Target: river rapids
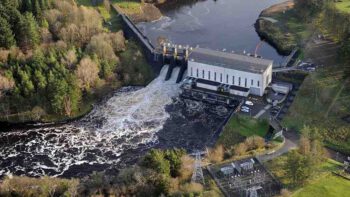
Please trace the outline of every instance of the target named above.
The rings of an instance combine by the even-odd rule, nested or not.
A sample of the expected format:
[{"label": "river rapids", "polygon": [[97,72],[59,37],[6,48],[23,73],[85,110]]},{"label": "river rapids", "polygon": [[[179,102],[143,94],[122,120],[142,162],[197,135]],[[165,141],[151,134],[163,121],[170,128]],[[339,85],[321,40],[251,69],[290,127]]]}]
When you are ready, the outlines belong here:
[{"label": "river rapids", "polygon": [[157,78],[144,88],[136,87],[125,87],[120,89],[109,99],[105,103],[95,106],[93,111],[81,120],[61,126],[12,131],[0,133],[0,177],[12,174],[16,175],[39,176],[81,177],[96,171],[115,171],[121,168],[134,163],[150,148],[171,148],[175,147],[184,148],[190,151],[203,148],[213,142],[213,137],[220,124],[229,113],[229,109],[221,106],[212,106],[198,102],[179,98],[180,88],[176,81],[179,69],[175,67],[170,80],[164,81],[168,66],[164,66]]}]

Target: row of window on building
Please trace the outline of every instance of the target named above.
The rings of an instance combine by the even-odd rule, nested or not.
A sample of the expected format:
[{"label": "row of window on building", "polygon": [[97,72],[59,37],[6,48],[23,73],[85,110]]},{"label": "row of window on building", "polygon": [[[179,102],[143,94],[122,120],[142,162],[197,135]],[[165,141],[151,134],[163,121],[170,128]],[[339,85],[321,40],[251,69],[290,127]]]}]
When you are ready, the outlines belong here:
[{"label": "row of window on building", "polygon": [[[219,78],[220,78],[219,82],[224,83],[223,80],[223,75],[224,74],[220,73]],[[206,79],[205,76],[205,72],[206,71],[202,70],[201,77],[202,79]],[[209,70],[207,73],[208,80],[212,80],[211,77],[211,73]],[[199,69],[196,69],[196,77],[199,78],[200,78],[200,76]],[[217,81],[217,74],[218,73],[214,72],[213,81]],[[232,80],[231,84],[233,85],[237,85],[235,83],[235,76],[232,76]],[[245,78],[244,83],[244,87],[247,87],[248,83],[247,85],[248,81],[247,78]],[[227,73],[226,78],[226,84],[229,84],[229,76]],[[241,86],[241,77],[238,77],[238,86]],[[194,77],[193,73],[193,69],[191,66],[191,72],[190,70],[191,77]],[[250,82],[251,84],[252,87],[254,85],[254,81],[252,78]],[[261,81],[257,80],[257,87],[260,87],[260,82]]]}]

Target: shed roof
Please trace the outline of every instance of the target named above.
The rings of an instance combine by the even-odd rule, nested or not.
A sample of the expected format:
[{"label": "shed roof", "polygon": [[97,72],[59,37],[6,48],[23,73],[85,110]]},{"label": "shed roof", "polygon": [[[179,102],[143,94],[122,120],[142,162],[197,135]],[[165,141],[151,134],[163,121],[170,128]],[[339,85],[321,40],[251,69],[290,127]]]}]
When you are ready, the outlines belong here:
[{"label": "shed roof", "polygon": [[242,55],[231,53],[224,52],[213,50],[201,48],[196,48],[192,50],[189,56],[189,61],[202,63],[211,65],[216,66],[232,69],[248,72],[258,73],[262,73],[266,71],[270,65],[271,67],[274,61],[270,60]]}]

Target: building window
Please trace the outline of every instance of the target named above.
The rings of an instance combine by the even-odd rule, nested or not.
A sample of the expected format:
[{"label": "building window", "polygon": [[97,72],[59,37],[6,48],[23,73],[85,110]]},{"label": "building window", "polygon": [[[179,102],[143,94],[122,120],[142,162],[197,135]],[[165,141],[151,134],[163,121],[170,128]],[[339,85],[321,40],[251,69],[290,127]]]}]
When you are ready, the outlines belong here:
[{"label": "building window", "polygon": [[202,77],[204,80],[205,76],[205,72],[206,71],[202,70]]},{"label": "building window", "polygon": [[190,74],[193,78],[193,68],[191,66],[191,70]]},{"label": "building window", "polygon": [[235,82],[235,78],[236,77],[232,76],[232,83],[234,86]]},{"label": "building window", "polygon": [[260,87],[260,81],[257,81],[257,86]]},{"label": "building window", "polygon": [[238,85],[241,86],[241,77],[239,77]]},{"label": "building window", "polygon": [[254,83],[253,82],[253,78],[251,81],[251,82],[252,87]]},{"label": "building window", "polygon": [[247,78],[245,78],[245,87],[247,87]]},{"label": "building window", "polygon": [[210,75],[210,71],[208,71],[208,80],[210,80],[211,76]]},{"label": "building window", "polygon": [[222,82],[222,73],[220,73],[220,82]]},{"label": "building window", "polygon": [[226,82],[228,85],[229,81],[228,83],[229,80],[229,76],[227,75],[226,75]]},{"label": "building window", "polygon": [[199,70],[197,68],[196,72],[196,76],[198,79],[199,75]]},{"label": "building window", "polygon": [[216,72],[214,72],[214,81],[216,81]]}]

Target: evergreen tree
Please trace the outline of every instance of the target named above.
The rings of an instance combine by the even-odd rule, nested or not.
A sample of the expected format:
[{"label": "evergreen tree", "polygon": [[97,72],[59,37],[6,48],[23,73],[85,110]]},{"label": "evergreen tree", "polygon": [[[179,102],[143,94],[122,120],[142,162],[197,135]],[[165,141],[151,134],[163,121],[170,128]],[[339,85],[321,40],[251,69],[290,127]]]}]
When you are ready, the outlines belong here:
[{"label": "evergreen tree", "polygon": [[19,11],[13,7],[0,4],[0,16],[7,20],[7,21],[11,27],[11,29],[14,35],[17,42],[18,43],[20,36],[20,31],[19,24],[21,17],[21,15]]},{"label": "evergreen tree", "polygon": [[32,2],[32,12],[34,16],[35,16],[38,21],[41,21],[42,19],[42,12],[41,8],[42,9],[38,0],[31,0]]},{"label": "evergreen tree", "polygon": [[0,17],[0,47],[9,48],[14,45],[15,45],[15,41],[14,36],[9,24],[4,18]]},{"label": "evergreen tree", "polygon": [[298,152],[296,150],[292,150],[288,155],[287,161],[285,167],[285,169],[287,173],[287,175],[291,180],[294,185],[299,185],[304,183],[311,174],[312,172],[313,165],[311,157],[306,156],[302,155]]},{"label": "evergreen tree", "polygon": [[48,8],[47,0],[39,0],[39,3],[42,10],[44,10]]},{"label": "evergreen tree", "polygon": [[22,0],[21,12],[23,13],[26,12],[32,12],[32,7],[33,7],[32,5],[32,1],[30,0]]},{"label": "evergreen tree", "polygon": [[19,44],[22,49],[27,50],[33,48],[37,45],[38,45],[40,41],[40,37],[39,33],[38,26],[32,14],[30,13],[25,13],[23,17],[21,18],[20,23],[20,33],[21,35]]}]

